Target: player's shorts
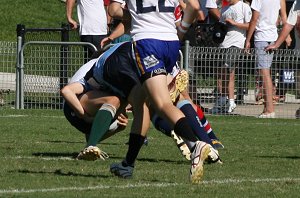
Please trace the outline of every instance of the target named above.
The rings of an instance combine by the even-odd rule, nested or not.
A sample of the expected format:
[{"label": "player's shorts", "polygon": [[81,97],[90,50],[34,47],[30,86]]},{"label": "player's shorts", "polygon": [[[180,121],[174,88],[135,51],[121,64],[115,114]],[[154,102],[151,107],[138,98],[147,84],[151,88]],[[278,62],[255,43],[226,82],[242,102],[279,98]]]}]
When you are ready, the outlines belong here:
[{"label": "player's shorts", "polygon": [[134,56],[139,72],[141,78],[140,79],[142,83],[146,80],[154,76],[159,75],[165,75],[168,73],[172,72],[173,67],[178,59],[179,55],[180,44],[179,41],[165,41],[154,39],[143,39],[134,42]]},{"label": "player's shorts", "polygon": [[65,102],[64,101],[63,110],[64,114],[66,118],[70,123],[73,126],[78,130],[81,132],[85,134],[89,134],[91,130],[92,124],[93,123],[88,123],[86,122],[82,119],[76,116],[74,110]]},{"label": "player's shorts", "polygon": [[274,53],[272,52],[267,52],[265,51],[265,47],[266,47],[274,43],[275,42],[259,41],[255,41],[254,43],[255,47],[255,51],[257,59],[257,63],[256,66],[258,69],[269,69],[271,66],[273,58]]},{"label": "player's shorts", "polygon": [[132,42],[127,42],[123,44],[113,53],[110,56],[105,62],[103,66],[103,80],[111,87],[113,92],[126,99],[127,99],[132,89],[135,85],[140,84],[137,68],[136,68],[132,54]]},{"label": "player's shorts", "polygon": [[138,71],[132,56],[132,42],[126,42],[124,43],[118,44],[107,51],[101,57],[84,77],[86,82],[95,89],[102,89],[109,90],[110,92],[123,99],[127,99],[131,91],[134,86],[140,83],[138,73]]}]

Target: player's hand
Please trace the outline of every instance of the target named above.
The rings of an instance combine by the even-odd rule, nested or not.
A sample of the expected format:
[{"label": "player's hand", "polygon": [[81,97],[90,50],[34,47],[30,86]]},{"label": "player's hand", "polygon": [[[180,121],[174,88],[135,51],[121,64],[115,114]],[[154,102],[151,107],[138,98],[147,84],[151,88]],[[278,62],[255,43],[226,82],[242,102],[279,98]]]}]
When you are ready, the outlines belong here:
[{"label": "player's hand", "polygon": [[101,48],[102,48],[107,45],[111,43],[112,41],[112,39],[108,37],[106,37],[103,39],[102,40],[100,44]]},{"label": "player's hand", "polygon": [[124,114],[121,113],[118,117],[118,119],[117,117],[119,127],[124,127],[125,128],[128,124],[128,115],[126,113]]}]

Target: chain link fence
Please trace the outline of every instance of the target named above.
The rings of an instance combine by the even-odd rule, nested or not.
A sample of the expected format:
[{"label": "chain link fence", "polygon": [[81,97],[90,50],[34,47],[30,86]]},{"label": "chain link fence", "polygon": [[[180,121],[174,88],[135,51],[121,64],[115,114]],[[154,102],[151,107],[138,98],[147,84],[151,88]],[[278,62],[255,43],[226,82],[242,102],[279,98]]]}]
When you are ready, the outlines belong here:
[{"label": "chain link fence", "polygon": [[74,74],[85,62],[85,47],[89,47],[95,51],[96,51],[96,47],[89,43],[77,42],[27,42],[23,47],[21,53],[20,75],[19,84],[23,86],[19,87],[20,93],[20,108],[40,109],[44,108],[51,109],[61,109],[62,107],[63,100],[60,95],[59,90],[69,82],[69,80]]},{"label": "chain link fence", "polygon": [[[85,62],[84,48],[89,43],[71,42],[30,41],[25,43],[19,52],[17,42],[0,42],[0,102],[1,108],[9,108],[60,109],[62,106],[62,99],[59,93],[60,88],[65,85],[78,68]],[[239,49],[228,49],[226,50],[214,47],[188,47],[187,44],[183,51],[184,61],[184,67],[187,68],[190,74],[190,94],[195,102],[202,105],[207,113],[226,115],[237,115],[256,116],[262,112],[264,101],[262,97],[262,82],[255,69],[256,57],[253,48],[248,54]],[[275,50],[271,69],[273,85],[273,101],[275,105],[276,117],[283,118],[295,118],[295,112],[300,106],[300,74],[299,62],[300,52],[297,50],[285,50]],[[217,79],[226,72],[230,71],[235,67],[235,81],[234,96],[236,101],[237,107],[233,113],[229,114],[226,111],[226,105],[221,112],[212,112],[216,100],[220,95],[220,81]],[[229,62],[235,62],[234,67],[225,67],[224,65]],[[21,56],[17,57],[18,51]]]},{"label": "chain link fence", "polygon": [[[259,76],[255,65],[257,61],[255,53],[253,49],[247,53],[242,49],[232,48],[228,49],[199,47],[190,47],[188,50],[188,61],[186,66],[190,72],[190,93],[194,101],[203,106],[207,113],[226,115],[236,115],[258,116],[263,110],[264,99],[263,97],[262,80]],[[300,68],[299,64],[300,50],[293,50],[282,49],[274,51],[271,73],[273,85],[273,102],[275,106],[276,117],[283,118],[295,118],[295,113],[300,107]],[[235,76],[234,96],[237,107],[234,112],[229,114],[227,111],[229,106],[228,101],[228,89],[229,73],[234,70]],[[221,104],[215,102],[222,97],[226,100]]]},{"label": "chain link fence", "polygon": [[16,86],[15,82],[16,76],[16,65],[17,43],[15,42],[2,42],[4,41],[0,42],[0,107],[6,108],[10,108],[14,107],[15,103],[15,90]]}]

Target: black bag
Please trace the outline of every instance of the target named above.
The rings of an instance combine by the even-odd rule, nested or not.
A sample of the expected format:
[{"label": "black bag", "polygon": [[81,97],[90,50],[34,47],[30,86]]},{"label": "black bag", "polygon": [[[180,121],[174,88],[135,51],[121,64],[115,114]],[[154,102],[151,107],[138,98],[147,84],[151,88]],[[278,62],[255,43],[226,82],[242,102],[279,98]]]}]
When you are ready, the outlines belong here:
[{"label": "black bag", "polygon": [[213,27],[213,41],[218,44],[219,44],[223,42],[228,31],[228,28],[226,24],[221,22],[216,22]]},{"label": "black bag", "polygon": [[222,43],[224,40],[226,33],[227,35],[228,28],[225,23],[217,22],[213,24],[205,23],[198,23],[195,27],[195,36],[197,45],[203,47],[218,47],[220,43]]}]

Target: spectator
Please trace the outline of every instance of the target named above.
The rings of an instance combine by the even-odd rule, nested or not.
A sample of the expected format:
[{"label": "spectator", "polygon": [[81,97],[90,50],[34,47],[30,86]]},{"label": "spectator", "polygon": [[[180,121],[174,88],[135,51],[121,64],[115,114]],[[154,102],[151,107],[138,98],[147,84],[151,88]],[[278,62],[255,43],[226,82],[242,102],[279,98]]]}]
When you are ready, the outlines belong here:
[{"label": "spectator", "polygon": [[245,44],[245,48],[248,49],[250,48],[250,40],[254,32],[254,43],[256,51],[255,51],[257,58],[257,64],[256,66],[259,70],[261,77],[262,75],[264,102],[264,108],[262,113],[257,117],[262,118],[275,118],[275,113],[273,101],[273,85],[270,72],[270,68],[272,63],[273,55],[272,53],[268,53],[263,49],[272,43],[276,40],[278,36],[276,23],[278,18],[279,10],[284,25],[286,21],[286,8],[284,0],[252,0],[251,6],[252,10],[252,16],[249,27]]},{"label": "spectator", "polygon": [[[282,30],[279,36],[275,42],[275,43],[266,47],[266,51],[270,51],[276,49],[278,49],[285,40],[289,35],[289,34],[295,26],[295,28],[296,32],[295,32],[298,37],[299,37],[300,29],[300,17],[298,13],[300,12],[300,1],[295,0],[290,11],[288,16],[287,21],[284,25]],[[300,117],[300,107],[296,112],[295,116],[299,119]],[[298,39],[296,39],[296,49],[300,49],[300,45]],[[298,69],[296,73],[296,78],[299,79],[300,79],[300,73]],[[296,91],[300,92],[299,91],[300,87],[297,87],[296,85]]]},{"label": "spectator", "polygon": [[[226,48],[225,54],[228,55],[225,61],[224,67],[221,70],[219,79],[221,80],[221,90],[220,88],[221,96],[217,100],[215,105],[212,110],[212,113],[217,113],[222,112],[224,107],[225,112],[231,113],[236,107],[236,104],[234,100],[234,90],[235,72],[235,68],[239,61],[238,62],[239,51],[234,49],[243,48],[245,43],[246,35],[246,30],[248,29],[250,20],[252,15],[250,6],[243,2],[239,0],[227,0],[230,4],[222,8],[220,21],[227,24],[228,28],[228,31],[223,42],[220,45],[221,48]],[[228,105],[226,101],[228,96],[229,103]],[[229,76],[227,75],[229,71]]]},{"label": "spectator", "polygon": [[214,23],[218,21],[219,21],[219,20],[221,16],[221,12],[220,12],[222,4],[222,0],[206,0],[206,2],[205,6],[208,11],[208,23]]},{"label": "spectator", "polygon": [[[80,40],[82,42],[88,42],[93,44],[98,49],[100,49],[100,44],[101,40],[107,36],[107,18],[103,0],[92,0],[88,1],[84,0],[77,0],[77,12],[79,24],[73,19],[72,14],[75,3],[76,0],[66,0],[66,13],[67,19],[73,29],[79,28]],[[87,58],[91,58],[92,54],[93,54],[93,50],[88,48],[87,53],[86,61],[87,63]]]}]

